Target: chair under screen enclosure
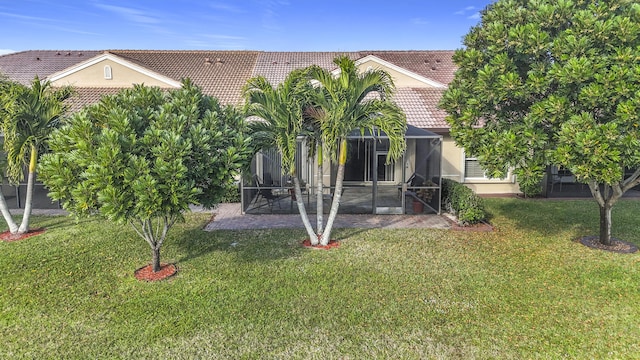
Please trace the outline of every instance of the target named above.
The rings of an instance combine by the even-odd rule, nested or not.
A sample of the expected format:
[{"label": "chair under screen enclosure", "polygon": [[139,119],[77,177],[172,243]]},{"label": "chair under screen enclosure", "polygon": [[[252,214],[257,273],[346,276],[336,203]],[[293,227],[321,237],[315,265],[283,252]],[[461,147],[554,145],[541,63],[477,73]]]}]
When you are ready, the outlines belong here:
[{"label": "chair under screen enclosure", "polygon": [[273,193],[272,189],[268,188],[265,188],[265,184],[262,181],[258,175],[254,175],[256,187],[257,187],[257,193],[254,201],[254,205],[258,204],[260,199],[264,199],[269,207],[273,208],[274,203],[277,202],[279,209],[281,206],[280,201],[281,197]]}]

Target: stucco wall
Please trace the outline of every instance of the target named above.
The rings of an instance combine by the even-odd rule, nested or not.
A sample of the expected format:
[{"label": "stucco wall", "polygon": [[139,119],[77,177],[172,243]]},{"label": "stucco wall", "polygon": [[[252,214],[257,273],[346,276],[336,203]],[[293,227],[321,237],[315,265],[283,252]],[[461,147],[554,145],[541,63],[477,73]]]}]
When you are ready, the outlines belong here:
[{"label": "stucco wall", "polygon": [[478,194],[511,194],[520,193],[519,186],[515,180],[513,174],[505,179],[464,179],[464,153],[462,149],[458,147],[449,135],[443,136],[442,169],[442,177],[451,179],[463,183]]},{"label": "stucco wall", "polygon": [[[168,87],[167,84],[151,77],[115,62],[108,59],[106,59],[55,81],[52,85],[57,86],[70,85],[78,87],[131,87],[135,84],[143,83],[149,86]],[[108,80],[104,78],[104,66],[111,66],[112,72],[112,79]]]},{"label": "stucco wall", "polygon": [[359,64],[358,69],[363,72],[367,71],[369,67],[376,69],[381,69],[389,73],[393,79],[396,88],[408,87],[421,88],[425,88],[432,87],[427,84],[421,81],[389,68],[383,66],[375,61],[370,60]]}]

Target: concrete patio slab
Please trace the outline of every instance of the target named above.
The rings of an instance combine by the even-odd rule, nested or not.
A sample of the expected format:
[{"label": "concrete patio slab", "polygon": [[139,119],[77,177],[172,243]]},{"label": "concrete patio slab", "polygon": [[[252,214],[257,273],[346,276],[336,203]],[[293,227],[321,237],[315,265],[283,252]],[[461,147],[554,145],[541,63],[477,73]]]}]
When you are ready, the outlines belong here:
[{"label": "concrete patio slab", "polygon": [[[280,214],[242,215],[240,203],[232,203],[228,204],[220,204],[213,212],[212,221],[203,228],[207,231],[222,230],[285,228],[303,228],[302,220],[298,214]],[[339,214],[334,224],[335,228],[425,228],[450,229],[450,222],[440,215],[395,215]],[[315,215],[311,214],[310,219],[315,225]],[[327,215],[325,213],[325,222]]]}]

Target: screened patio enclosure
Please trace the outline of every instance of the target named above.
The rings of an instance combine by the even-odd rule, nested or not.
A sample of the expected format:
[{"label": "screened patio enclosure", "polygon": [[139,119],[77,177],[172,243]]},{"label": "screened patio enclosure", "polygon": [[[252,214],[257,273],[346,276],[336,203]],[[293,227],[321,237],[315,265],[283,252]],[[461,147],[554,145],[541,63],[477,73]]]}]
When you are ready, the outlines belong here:
[{"label": "screened patio enclosure", "polygon": [[[441,163],[442,137],[434,133],[408,125],[406,134],[407,148],[402,157],[389,164],[386,162],[389,146],[388,137],[383,133],[365,133],[363,137],[359,132],[354,132],[348,139],[348,154],[339,213],[364,214],[439,214],[441,205]],[[251,175],[244,178],[241,188],[241,202],[243,213],[252,214],[275,214],[298,213],[292,180],[288,175],[282,173],[281,153],[274,149],[265,149],[255,155],[251,164]],[[302,185],[302,196],[307,212],[312,214],[316,213],[317,163],[315,158],[311,157],[305,138],[299,138],[296,156],[296,165],[297,173]],[[323,164],[322,185],[323,212],[329,213],[335,188],[337,165],[326,161]]]}]

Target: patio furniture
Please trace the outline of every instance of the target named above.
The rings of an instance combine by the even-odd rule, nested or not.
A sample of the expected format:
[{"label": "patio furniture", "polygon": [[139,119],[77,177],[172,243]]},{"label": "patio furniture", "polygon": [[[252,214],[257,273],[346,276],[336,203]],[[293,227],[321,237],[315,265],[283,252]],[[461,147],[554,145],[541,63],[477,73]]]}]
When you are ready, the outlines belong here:
[{"label": "patio furniture", "polygon": [[264,198],[267,204],[272,210],[274,202],[278,202],[278,207],[281,208],[280,200],[282,196],[275,195],[271,188],[265,188],[263,183],[258,175],[254,175],[256,186],[258,190],[254,201],[254,205],[258,203],[259,199]]},{"label": "patio furniture", "polygon": [[554,192],[554,185],[559,183],[559,191],[562,192],[562,186],[564,183],[571,184],[575,183],[575,179],[573,174],[567,169],[561,168],[557,170],[557,172],[552,174],[551,192]]}]

